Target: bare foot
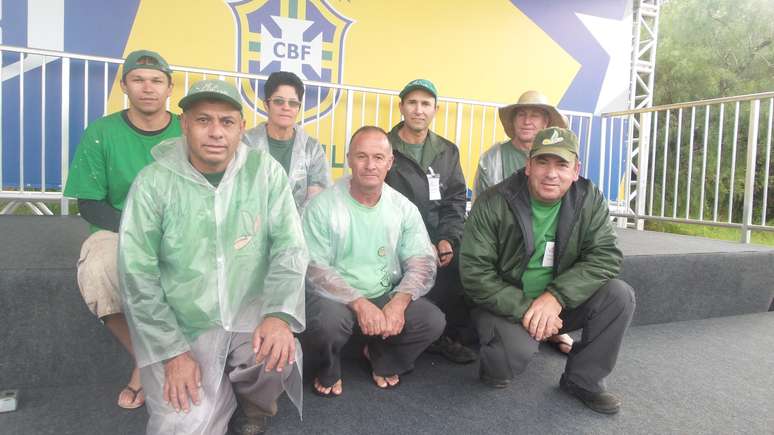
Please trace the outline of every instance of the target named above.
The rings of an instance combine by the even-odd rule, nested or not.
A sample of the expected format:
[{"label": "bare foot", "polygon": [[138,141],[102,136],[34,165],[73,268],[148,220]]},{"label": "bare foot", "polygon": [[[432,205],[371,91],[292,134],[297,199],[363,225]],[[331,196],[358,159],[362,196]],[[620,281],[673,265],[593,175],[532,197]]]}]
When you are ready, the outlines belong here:
[{"label": "bare foot", "polygon": [[380,388],[384,389],[394,387],[398,385],[400,381],[399,375],[394,375],[385,377],[379,376],[372,372],[372,377],[376,385]]},{"label": "bare foot", "polygon": [[119,394],[117,405],[120,407],[126,409],[135,409],[141,407],[145,401],[145,395],[141,385],[139,369],[135,367],[132,372],[130,379],[127,385]]},{"label": "bare foot", "polygon": [[337,396],[341,395],[343,391],[342,384],[342,380],[340,379],[330,387],[325,387],[319,382],[319,378],[314,378],[314,387],[317,392],[322,396],[327,396],[331,395]]},{"label": "bare foot", "polygon": [[571,350],[574,342],[572,338],[567,334],[558,334],[552,336],[548,338],[548,341],[557,345],[557,346],[561,353],[568,354]]},{"label": "bare foot", "polygon": [[[372,378],[378,387],[384,389],[394,387],[398,385],[400,381],[399,375],[395,374],[395,375],[384,377],[377,375],[372,372]],[[370,356],[367,344],[363,349],[363,355],[370,363]]]}]

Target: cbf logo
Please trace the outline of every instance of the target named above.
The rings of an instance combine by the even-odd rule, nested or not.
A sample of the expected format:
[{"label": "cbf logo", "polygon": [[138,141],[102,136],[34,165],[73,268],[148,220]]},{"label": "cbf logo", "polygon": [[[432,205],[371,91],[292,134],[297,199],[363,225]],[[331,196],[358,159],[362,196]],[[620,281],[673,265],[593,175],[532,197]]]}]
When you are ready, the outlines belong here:
[{"label": "cbf logo", "polygon": [[[229,3],[237,24],[237,67],[239,71],[254,74],[266,75],[279,70],[295,72],[301,79],[341,84],[345,34],[352,21],[338,13],[325,0],[237,0]],[[307,121],[325,114],[332,108],[339,95],[339,91],[308,86],[305,93],[303,118]],[[240,90],[245,101],[254,110],[265,115],[262,104],[262,82],[255,88],[255,81],[243,81]]]}]

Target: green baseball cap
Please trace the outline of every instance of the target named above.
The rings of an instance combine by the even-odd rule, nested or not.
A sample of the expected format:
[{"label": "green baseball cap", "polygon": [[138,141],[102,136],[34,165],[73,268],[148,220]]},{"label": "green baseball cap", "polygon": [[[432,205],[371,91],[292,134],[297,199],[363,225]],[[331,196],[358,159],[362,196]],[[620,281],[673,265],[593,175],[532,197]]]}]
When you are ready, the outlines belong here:
[{"label": "green baseball cap", "polygon": [[[145,50],[139,50],[129,53],[124,62],[123,66],[122,81],[130,71],[137,69],[148,69],[157,70],[163,72],[171,79],[172,70],[164,58],[159,54],[153,51]],[[142,63],[138,62],[145,57],[146,58]]]},{"label": "green baseball cap", "polygon": [[428,80],[424,79],[415,79],[407,84],[400,93],[399,96],[401,100],[405,97],[404,96],[414,90],[420,89],[430,93],[433,97],[437,99],[437,90],[434,84]]},{"label": "green baseball cap", "polygon": [[196,81],[190,88],[187,95],[181,99],[177,105],[185,111],[189,109],[192,104],[200,100],[206,99],[222,101],[232,105],[241,112],[242,108],[241,98],[236,88],[228,82],[216,79]]},{"label": "green baseball cap", "polygon": [[578,157],[578,150],[579,144],[577,136],[570,130],[558,127],[549,127],[538,132],[535,137],[530,152],[530,158],[548,154],[557,156],[568,162],[574,162]]}]

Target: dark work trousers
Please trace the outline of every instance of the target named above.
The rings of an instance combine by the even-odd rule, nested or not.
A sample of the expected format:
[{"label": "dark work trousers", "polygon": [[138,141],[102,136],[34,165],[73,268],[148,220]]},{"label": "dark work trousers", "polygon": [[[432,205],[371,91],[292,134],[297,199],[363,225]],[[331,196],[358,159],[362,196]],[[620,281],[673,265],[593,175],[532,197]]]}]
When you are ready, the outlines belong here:
[{"label": "dark work trousers", "polygon": [[[563,310],[560,316],[563,322],[562,333],[583,329],[581,340],[574,343],[566,364],[564,376],[580,387],[593,392],[600,392],[605,390],[604,380],[614,369],[624,334],[631,321],[635,307],[635,299],[633,290],[625,281],[613,279],[598,290],[585,302],[574,309]],[[475,308],[472,313],[473,322],[476,326],[481,344],[480,353],[481,373],[493,379],[511,379],[525,370],[529,362],[538,351],[539,343],[531,337],[521,323],[516,323],[481,308]]]},{"label": "dark work trousers", "polygon": [[470,310],[463,297],[463,288],[460,277],[458,261],[457,256],[459,252],[455,251],[455,255],[451,263],[445,267],[438,267],[435,284],[426,296],[431,301],[445,314],[447,323],[444,334],[456,340],[465,343],[475,342],[475,333],[471,327]]},{"label": "dark work trousers", "polygon": [[[355,314],[347,305],[325,298],[314,293],[307,293],[306,305],[307,315],[307,323],[306,330],[303,334],[304,353],[319,358],[317,376],[321,384],[326,387],[331,386],[341,378],[341,350],[354,334],[362,334]],[[415,360],[426,349],[428,345],[439,338],[443,331],[445,324],[443,315],[437,307],[422,297],[409,304],[404,313],[405,321],[402,332],[398,335],[383,339],[379,336],[366,338],[373,372],[380,376],[390,376],[407,372],[413,369]],[[390,300],[388,294],[369,300],[381,309]]]}]

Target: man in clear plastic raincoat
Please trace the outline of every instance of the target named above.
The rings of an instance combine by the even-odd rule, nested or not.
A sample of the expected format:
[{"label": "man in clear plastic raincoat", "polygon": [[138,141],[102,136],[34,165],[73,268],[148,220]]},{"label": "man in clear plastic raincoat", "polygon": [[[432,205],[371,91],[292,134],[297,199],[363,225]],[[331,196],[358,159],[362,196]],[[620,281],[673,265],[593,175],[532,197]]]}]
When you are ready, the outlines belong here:
[{"label": "man in clear plastic raincoat", "polygon": [[303,226],[310,253],[310,262],[307,274],[307,306],[308,328],[303,338],[307,353],[320,358],[312,391],[322,396],[341,395],[343,390],[340,356],[341,350],[353,334],[362,333],[368,342],[362,353],[371,361],[373,382],[380,388],[394,387],[400,382],[399,375],[411,370],[418,356],[441,335],[445,325],[444,315],[435,305],[423,298],[433,285],[436,271],[436,257],[418,209],[406,198],[383,182],[392,162],[392,151],[385,132],[377,127],[367,126],[358,130],[352,137],[347,158],[352,174],[339,180],[333,187],[322,192],[309,203],[304,212]]},{"label": "man in clear plastic raincoat", "polygon": [[263,433],[267,417],[277,412],[276,400],[284,390],[301,410],[301,351],[292,334],[305,328],[303,277],[309,260],[300,223],[283,168],[267,153],[248,148],[240,140],[245,128],[239,94],[233,86],[218,80],[206,80],[195,83],[180,102],[183,137],[162,142],[151,151],[156,160],[137,176],[129,195],[120,230],[119,276],[125,307],[149,408],[148,434],[225,434],[230,423],[235,433]]},{"label": "man in clear plastic raincoat", "polygon": [[267,121],[245,132],[243,140],[247,145],[270,153],[283,167],[288,177],[297,207],[300,212],[309,200],[321,191],[331,185],[330,166],[323,149],[318,140],[306,134],[303,128],[296,124],[297,117],[303,106],[304,87],[300,78],[292,72],[279,71],[271,74],[264,85],[264,105],[267,115]]}]

